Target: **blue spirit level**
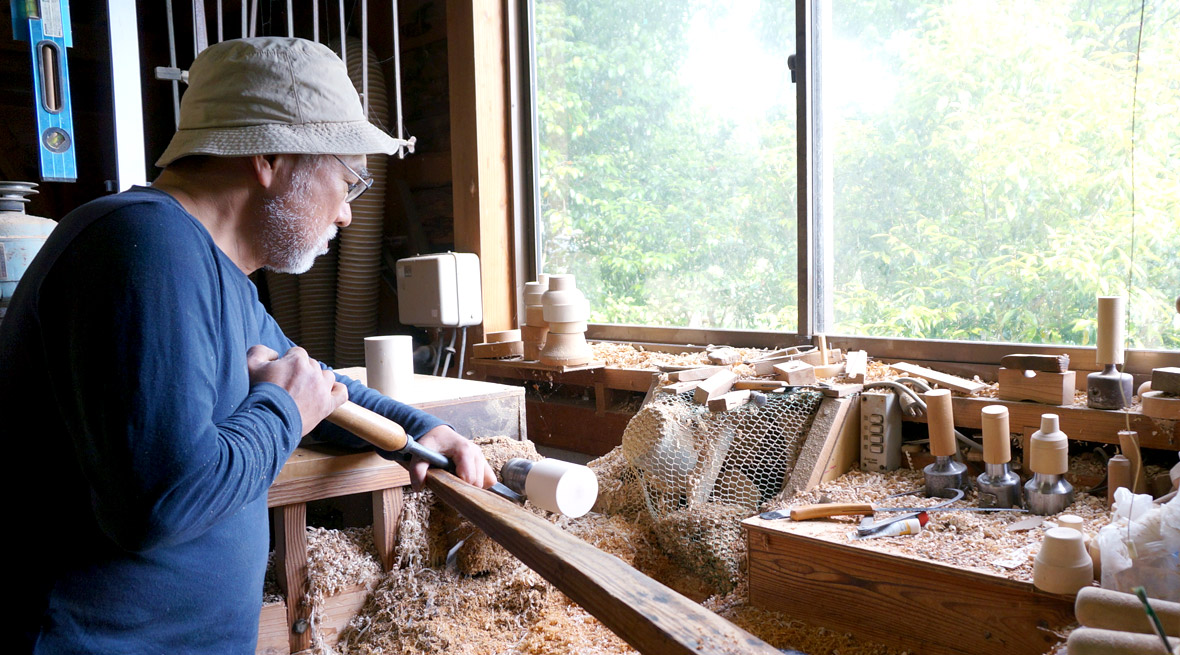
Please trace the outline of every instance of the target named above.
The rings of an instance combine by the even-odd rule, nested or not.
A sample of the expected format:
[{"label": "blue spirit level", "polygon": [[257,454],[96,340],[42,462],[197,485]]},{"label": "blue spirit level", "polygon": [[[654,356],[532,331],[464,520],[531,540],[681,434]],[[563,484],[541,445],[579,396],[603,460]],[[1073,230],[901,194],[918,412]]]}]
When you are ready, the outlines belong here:
[{"label": "blue spirit level", "polygon": [[77,173],[67,57],[67,48],[72,47],[72,39],[68,0],[10,0],[14,39],[29,42],[32,58],[41,169],[43,181],[64,182],[76,181]]}]

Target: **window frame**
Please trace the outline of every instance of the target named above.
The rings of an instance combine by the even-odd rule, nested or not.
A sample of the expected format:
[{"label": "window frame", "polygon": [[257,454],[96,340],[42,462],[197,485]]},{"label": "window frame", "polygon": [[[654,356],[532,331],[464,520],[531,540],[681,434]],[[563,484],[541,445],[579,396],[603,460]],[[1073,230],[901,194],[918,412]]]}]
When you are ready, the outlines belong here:
[{"label": "window frame", "polygon": [[[678,345],[726,344],[731,346],[773,348],[812,342],[813,335],[824,334],[834,345],[850,350],[865,350],[877,358],[958,365],[962,373],[996,366],[1002,356],[1012,353],[1014,346],[1029,354],[1068,354],[1077,370],[1095,370],[1095,347],[1057,344],[918,339],[827,333],[825,324],[831,313],[822,306],[832,301],[824,293],[823,284],[831,276],[830,229],[827,235],[819,218],[829,197],[830,172],[811,165],[813,161],[823,162],[819,98],[820,63],[814,59],[828,16],[824,0],[795,0],[796,51],[791,69],[796,89],[796,125],[805,127],[797,134],[797,242],[796,255],[798,304],[796,332],[668,327],[644,325],[589,323],[586,335],[591,340]],[[539,172],[535,165],[540,150],[534,101],[536,94],[534,0],[509,0],[509,6],[515,8],[516,18],[508,28],[510,47],[519,61],[508,68],[514,109],[510,127],[514,152],[513,179],[521,201],[514,204],[518,249],[517,315],[523,316],[523,281],[536,278],[541,254],[539,225]],[[1145,379],[1153,368],[1180,365],[1180,352],[1160,349],[1126,349],[1124,371]]]}]

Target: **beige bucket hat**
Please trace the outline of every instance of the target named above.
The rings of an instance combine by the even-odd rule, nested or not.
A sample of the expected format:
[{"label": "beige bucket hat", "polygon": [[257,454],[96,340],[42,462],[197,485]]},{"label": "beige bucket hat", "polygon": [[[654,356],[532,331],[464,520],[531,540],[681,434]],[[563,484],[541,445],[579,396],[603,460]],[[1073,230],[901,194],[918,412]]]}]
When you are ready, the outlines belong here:
[{"label": "beige bucket hat", "polygon": [[188,87],[181,102],[179,127],[167,148],[155,164],[161,168],[186,155],[246,156],[260,154],[316,154],[355,155],[397,152],[399,142],[368,121],[343,61],[330,49],[318,43],[297,38],[261,37],[225,41],[203,50],[190,67]]}]

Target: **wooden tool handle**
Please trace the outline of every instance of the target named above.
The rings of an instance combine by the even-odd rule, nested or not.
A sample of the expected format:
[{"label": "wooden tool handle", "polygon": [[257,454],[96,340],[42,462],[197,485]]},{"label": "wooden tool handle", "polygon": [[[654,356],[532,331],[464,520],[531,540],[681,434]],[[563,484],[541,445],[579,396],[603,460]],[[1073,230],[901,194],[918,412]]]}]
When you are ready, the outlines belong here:
[{"label": "wooden tool handle", "polygon": [[388,418],[360,406],[350,401],[347,401],[328,416],[327,420],[349,431],[377,447],[388,451],[401,451],[407,443],[406,433],[402,427]]},{"label": "wooden tool handle", "polygon": [[936,456],[952,456],[956,453],[951,392],[945,389],[934,389],[923,394],[927,405],[927,416],[930,439],[930,452]]},{"label": "wooden tool handle", "polygon": [[791,508],[790,513],[791,519],[797,521],[846,515],[872,515],[875,511],[870,503],[825,503],[799,506]]}]

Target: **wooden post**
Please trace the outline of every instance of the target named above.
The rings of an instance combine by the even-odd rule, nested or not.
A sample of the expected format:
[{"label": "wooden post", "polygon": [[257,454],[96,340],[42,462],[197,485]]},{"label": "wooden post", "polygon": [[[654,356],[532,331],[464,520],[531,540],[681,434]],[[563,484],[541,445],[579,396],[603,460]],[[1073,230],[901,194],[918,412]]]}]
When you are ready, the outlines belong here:
[{"label": "wooden post", "polygon": [[457,251],[472,252],[479,255],[482,279],[484,330],[504,330],[516,327],[512,224],[510,201],[508,94],[504,4],[496,0],[447,0],[447,25],[455,247]]},{"label": "wooden post", "polygon": [[307,602],[307,572],[306,503],[294,503],[273,508],[273,519],[275,530],[275,563],[277,580],[286,597],[287,616],[291,652],[306,650],[312,646],[309,616],[310,608]]},{"label": "wooden post", "polygon": [[399,521],[404,505],[403,489],[399,487],[395,487],[372,492],[373,518],[373,524],[372,528],[374,543],[378,553],[383,570],[387,572],[393,569],[394,561],[394,550],[397,542]]}]

